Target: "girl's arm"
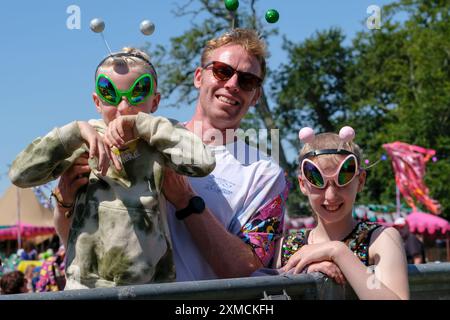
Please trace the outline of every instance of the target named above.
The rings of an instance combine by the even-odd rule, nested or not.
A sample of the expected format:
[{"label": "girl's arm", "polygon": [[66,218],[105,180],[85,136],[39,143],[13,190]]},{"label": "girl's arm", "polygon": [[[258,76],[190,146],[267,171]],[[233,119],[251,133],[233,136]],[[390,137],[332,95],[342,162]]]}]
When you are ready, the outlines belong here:
[{"label": "girl's arm", "polygon": [[373,259],[374,265],[366,268],[363,263],[342,243],[332,257],[333,261],[337,264],[360,299],[400,299],[404,300],[409,299],[409,293],[408,274],[406,258],[402,239],[398,231],[393,228],[387,228],[373,233],[374,240],[369,249],[370,255]]},{"label": "girl's arm", "polygon": [[406,259],[401,237],[397,230],[393,228],[388,228],[381,231],[375,231],[373,235],[374,240],[370,247],[370,254],[374,262],[374,266],[366,267],[345,244],[339,241],[333,241],[325,243],[309,245],[303,247],[292,256],[284,268],[286,271],[295,267],[295,272],[299,272],[308,265],[314,262],[329,260],[334,262],[339,268],[360,299],[409,299],[409,291]]}]

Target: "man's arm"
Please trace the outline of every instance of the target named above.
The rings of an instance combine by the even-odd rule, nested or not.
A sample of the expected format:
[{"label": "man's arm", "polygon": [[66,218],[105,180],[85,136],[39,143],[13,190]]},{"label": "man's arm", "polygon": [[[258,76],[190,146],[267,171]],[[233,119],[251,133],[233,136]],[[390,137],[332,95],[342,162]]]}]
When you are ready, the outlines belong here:
[{"label": "man's arm", "polygon": [[[197,246],[203,255],[219,278],[229,278],[250,276],[256,270],[262,267],[262,264],[258,257],[253,251],[251,247],[242,241],[239,237],[228,232],[207,207],[202,214],[195,214],[191,215],[184,220],[189,231]],[[177,208],[177,210],[182,209],[182,206]]]},{"label": "man's arm", "polygon": [[[245,242],[242,238],[227,231],[220,221],[218,221],[210,209],[206,208],[202,214],[191,215],[184,219],[185,224],[195,243],[198,248],[218,277],[222,278],[241,277],[249,276],[256,270],[264,266],[262,257],[255,252],[250,244]],[[195,195],[186,177],[178,175],[174,172],[170,170],[166,170],[164,180],[163,190],[166,197],[175,207],[177,211],[187,207],[190,198]],[[273,249],[271,253],[273,256]]]}]

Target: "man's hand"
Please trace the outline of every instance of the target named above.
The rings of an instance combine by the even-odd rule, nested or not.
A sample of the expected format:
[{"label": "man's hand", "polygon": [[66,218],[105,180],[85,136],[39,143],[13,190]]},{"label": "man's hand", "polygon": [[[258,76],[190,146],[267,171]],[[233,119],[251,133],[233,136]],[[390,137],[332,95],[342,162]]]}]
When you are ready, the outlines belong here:
[{"label": "man's hand", "polygon": [[129,115],[125,116],[120,116],[110,122],[106,131],[104,139],[106,144],[110,147],[115,147],[120,149],[128,142],[137,138],[135,131],[135,126],[137,115]]},{"label": "man's hand", "polygon": [[88,122],[82,121],[77,122],[82,138],[88,144],[89,148],[89,158],[98,157],[98,165],[96,169],[100,171],[103,176],[106,175],[111,160],[119,171],[121,168],[120,163],[111,150],[98,133]]},{"label": "man's hand", "polygon": [[84,152],[80,157],[76,159],[73,165],[61,176],[58,184],[58,188],[62,198],[63,202],[72,204],[75,200],[78,191],[82,186],[86,185],[89,181],[88,176],[91,170],[88,164],[88,154]]},{"label": "man's hand", "polygon": [[[91,170],[88,164],[88,153],[84,153],[80,157],[76,159],[74,163],[60,178],[57,188],[62,199],[61,199],[63,203],[73,205],[79,189],[89,182],[88,175]],[[67,219],[68,215],[66,213],[74,208],[66,208],[59,205],[55,207],[54,214],[54,219],[53,219],[56,231],[66,248],[67,248],[68,237],[70,229],[72,223],[72,219]]]},{"label": "man's hand", "polygon": [[179,175],[171,169],[166,167],[164,170],[164,174],[163,185],[162,189],[165,196],[167,200],[173,204],[176,208],[176,210],[180,210],[188,206],[190,200],[195,194],[190,185],[188,180],[186,176]]}]

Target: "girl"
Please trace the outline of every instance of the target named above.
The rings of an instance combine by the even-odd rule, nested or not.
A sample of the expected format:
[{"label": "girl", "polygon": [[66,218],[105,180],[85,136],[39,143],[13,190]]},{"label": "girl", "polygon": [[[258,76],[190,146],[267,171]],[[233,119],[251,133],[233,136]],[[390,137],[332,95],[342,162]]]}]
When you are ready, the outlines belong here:
[{"label": "girl", "polygon": [[409,299],[409,293],[406,258],[401,237],[396,229],[354,220],[352,216],[352,209],[357,193],[363,189],[367,173],[361,166],[361,150],[352,140],[355,132],[349,127],[344,127],[339,134],[325,133],[315,136],[311,128],[303,128],[298,135],[305,144],[299,154],[299,173],[298,180],[302,193],[308,197],[311,207],[317,218],[317,226],[311,230],[302,230],[282,240],[277,267],[282,267],[281,271],[297,273],[304,271],[324,271],[340,282],[344,276],[360,299]]}]

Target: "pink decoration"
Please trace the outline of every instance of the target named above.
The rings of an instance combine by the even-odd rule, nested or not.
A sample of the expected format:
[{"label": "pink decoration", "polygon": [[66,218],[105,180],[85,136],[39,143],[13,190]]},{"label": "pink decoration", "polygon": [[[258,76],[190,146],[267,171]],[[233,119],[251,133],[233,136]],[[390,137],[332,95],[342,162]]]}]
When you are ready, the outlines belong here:
[{"label": "pink decoration", "polygon": [[355,132],[353,128],[349,126],[345,126],[339,131],[339,135],[340,139],[344,142],[349,142],[353,140],[355,136]]},{"label": "pink decoration", "polygon": [[308,143],[312,142],[315,136],[313,129],[309,127],[303,127],[299,132],[299,139],[304,143]]},{"label": "pink decoration", "polygon": [[438,217],[434,215],[421,212],[412,212],[406,217],[407,223],[408,221],[410,231],[414,233],[422,233],[420,234],[426,233],[433,234],[438,230],[441,234],[445,234],[450,231],[450,223],[446,220],[442,218]]},{"label": "pink decoration", "polygon": [[[32,238],[38,236],[51,235],[56,233],[54,227],[48,227],[42,226],[44,227],[35,226],[28,224],[20,224],[21,238],[26,239]],[[0,240],[13,240],[17,239],[19,226],[15,225],[6,228],[0,230]]]},{"label": "pink decoration", "polygon": [[407,203],[414,211],[418,211],[414,201],[414,198],[425,205],[429,211],[435,214],[440,214],[441,211],[440,204],[429,196],[429,190],[423,181],[425,173],[425,166],[431,157],[435,155],[435,150],[423,148],[423,147],[412,145],[397,141],[392,143],[383,145],[392,160],[393,169],[395,174],[396,185]]},{"label": "pink decoration", "polygon": [[367,159],[363,161],[365,162],[364,163],[367,165],[371,162]]}]

